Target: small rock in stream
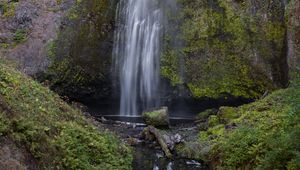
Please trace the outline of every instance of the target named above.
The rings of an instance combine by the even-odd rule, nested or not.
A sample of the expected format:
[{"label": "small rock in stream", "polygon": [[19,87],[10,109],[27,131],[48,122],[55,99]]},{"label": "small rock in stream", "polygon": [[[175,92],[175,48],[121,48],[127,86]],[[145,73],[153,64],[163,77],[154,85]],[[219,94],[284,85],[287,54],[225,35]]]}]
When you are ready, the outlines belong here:
[{"label": "small rock in stream", "polygon": [[164,153],[160,152],[156,152],[156,157],[159,159],[164,157]]},{"label": "small rock in stream", "polygon": [[169,162],[169,164],[167,166],[167,170],[173,170],[173,164],[174,166],[173,162]]},{"label": "small rock in stream", "polygon": [[201,167],[201,163],[198,162],[194,160],[190,160],[192,161],[187,161],[186,164],[189,165],[193,165],[197,167]]},{"label": "small rock in stream", "polygon": [[177,134],[179,133],[175,134],[172,138],[173,141],[177,144],[184,142],[184,141],[183,137],[179,134]]},{"label": "small rock in stream", "polygon": [[159,167],[156,165],[154,165],[153,170],[159,170]]},{"label": "small rock in stream", "polygon": [[130,146],[134,146],[137,145],[142,142],[141,140],[134,138],[130,137],[126,139],[126,143],[130,145]]},{"label": "small rock in stream", "polygon": [[103,117],[101,117],[101,122],[104,123],[108,121]]}]

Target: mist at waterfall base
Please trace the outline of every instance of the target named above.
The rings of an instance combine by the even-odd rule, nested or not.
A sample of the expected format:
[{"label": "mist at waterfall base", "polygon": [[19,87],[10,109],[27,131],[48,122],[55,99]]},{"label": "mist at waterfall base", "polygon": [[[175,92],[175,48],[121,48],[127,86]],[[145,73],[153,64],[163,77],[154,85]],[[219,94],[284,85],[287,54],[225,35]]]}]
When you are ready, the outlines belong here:
[{"label": "mist at waterfall base", "polygon": [[[168,29],[173,23],[169,23],[169,15],[175,15],[178,8],[174,0],[166,0],[162,1],[152,0],[120,0],[116,13],[116,22],[114,38],[112,73],[112,83],[116,93],[109,99],[103,99],[95,100],[85,103],[89,108],[89,112],[96,116],[105,116],[109,115],[109,118],[118,119],[123,119],[133,121],[140,121],[139,117],[143,111],[148,110],[162,106],[168,106],[171,118],[189,119],[189,120],[194,118],[196,114],[210,108],[217,108],[223,105],[235,106],[246,102],[238,98],[216,99],[213,100],[205,98],[199,99],[192,98],[187,90],[179,90],[185,88],[177,88],[170,85],[168,80],[163,79],[160,75],[160,58],[163,51],[163,39],[166,33],[170,33]],[[174,48],[176,48],[180,42],[174,42]]]}]

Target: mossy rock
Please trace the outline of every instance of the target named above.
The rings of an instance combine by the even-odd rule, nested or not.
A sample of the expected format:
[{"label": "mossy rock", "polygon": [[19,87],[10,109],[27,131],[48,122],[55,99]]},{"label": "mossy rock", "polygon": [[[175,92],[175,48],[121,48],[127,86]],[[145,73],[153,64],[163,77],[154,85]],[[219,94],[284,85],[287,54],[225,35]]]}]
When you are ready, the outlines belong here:
[{"label": "mossy rock", "polygon": [[210,135],[219,136],[223,135],[225,131],[225,126],[222,124],[218,124],[220,125],[217,125],[213,127],[208,129],[207,133]]},{"label": "mossy rock", "polygon": [[208,155],[212,147],[205,143],[193,142],[185,142],[181,144],[180,144],[175,147],[175,151],[177,155],[179,158],[190,159],[201,160],[206,161],[208,157]]},{"label": "mossy rock", "polygon": [[206,121],[209,117],[209,116],[214,115],[216,115],[218,111],[217,109],[208,109],[200,113],[196,116],[196,120],[200,122],[202,122]]},{"label": "mossy rock", "polygon": [[239,118],[240,116],[240,112],[239,114],[238,108],[230,107],[222,107],[219,109],[218,116],[221,120],[222,121],[228,123],[232,120],[235,119]]},{"label": "mossy rock", "polygon": [[212,127],[217,125],[221,123],[220,122],[219,117],[215,115],[211,115],[208,120],[208,123],[209,127]]},{"label": "mossy rock", "polygon": [[144,112],[142,115],[143,120],[144,120],[147,125],[151,125],[157,127],[168,127],[169,125],[169,119],[168,108],[166,107],[162,107],[161,109],[149,111],[148,112]]}]

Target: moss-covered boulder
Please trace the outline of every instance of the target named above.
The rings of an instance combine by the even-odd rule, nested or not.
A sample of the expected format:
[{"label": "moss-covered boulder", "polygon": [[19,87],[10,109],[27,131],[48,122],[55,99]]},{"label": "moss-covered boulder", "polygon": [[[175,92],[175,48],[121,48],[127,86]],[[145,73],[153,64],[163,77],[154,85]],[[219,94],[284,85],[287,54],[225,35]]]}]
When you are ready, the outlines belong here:
[{"label": "moss-covered boulder", "polygon": [[207,110],[206,110],[198,114],[197,114],[196,118],[197,122],[204,122],[210,117],[208,116],[215,115],[216,115],[218,111],[217,109],[209,109]]},{"label": "moss-covered boulder", "polygon": [[229,122],[229,121],[237,118],[240,117],[240,113],[239,113],[237,108],[231,107],[222,107],[219,109],[218,116],[219,117],[221,121],[225,122]]},{"label": "moss-covered boulder", "polygon": [[151,125],[157,127],[168,127],[169,125],[169,116],[168,109],[167,107],[163,107],[157,110],[155,110],[144,112],[143,111],[142,117],[145,122],[147,125]]},{"label": "moss-covered boulder", "polygon": [[211,151],[211,146],[207,144],[203,143],[195,142],[185,142],[180,144],[175,147],[175,151],[178,157],[186,159],[187,159],[206,160],[208,156],[210,149]]},{"label": "moss-covered boulder", "polygon": [[215,115],[211,115],[208,120],[208,124],[210,128],[211,127],[218,125],[220,122],[219,117]]}]

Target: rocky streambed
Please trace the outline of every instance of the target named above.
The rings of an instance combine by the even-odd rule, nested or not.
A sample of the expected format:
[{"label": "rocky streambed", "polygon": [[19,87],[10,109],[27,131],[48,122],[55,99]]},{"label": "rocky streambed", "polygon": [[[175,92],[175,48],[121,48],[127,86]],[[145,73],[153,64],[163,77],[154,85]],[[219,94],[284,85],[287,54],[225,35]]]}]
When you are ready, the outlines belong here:
[{"label": "rocky streambed", "polygon": [[103,116],[102,118],[96,120],[100,126],[106,130],[110,131],[114,133],[126,143],[133,147],[134,154],[133,169],[138,170],[207,170],[210,168],[201,161],[197,160],[188,159],[189,155],[182,154],[180,150],[184,145],[191,144],[197,140],[199,130],[197,126],[193,123],[186,123],[182,124],[177,122],[168,128],[164,129],[158,129],[152,126],[148,126],[144,124],[138,123],[131,123],[127,122],[106,120]]}]

